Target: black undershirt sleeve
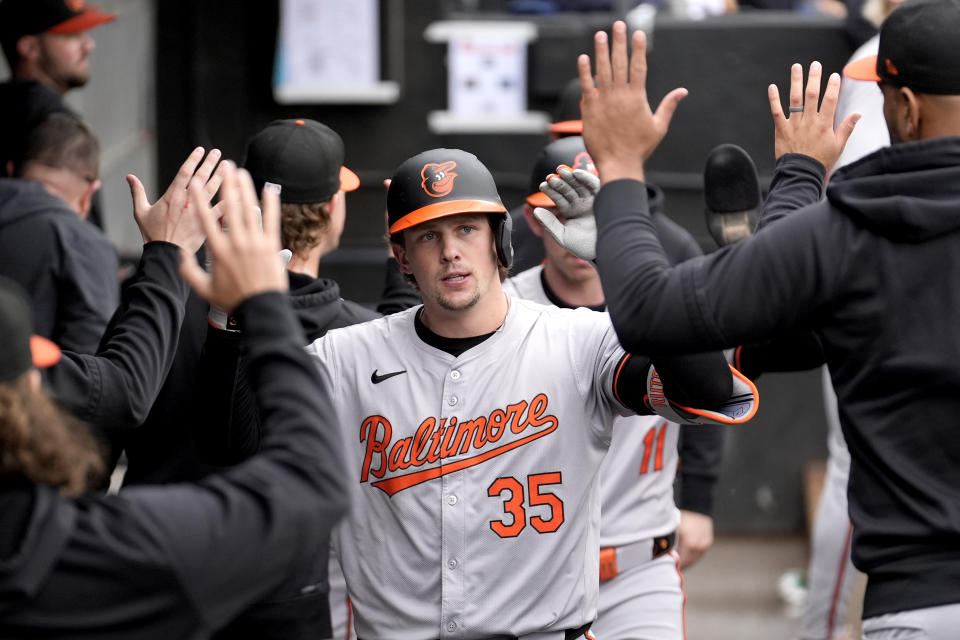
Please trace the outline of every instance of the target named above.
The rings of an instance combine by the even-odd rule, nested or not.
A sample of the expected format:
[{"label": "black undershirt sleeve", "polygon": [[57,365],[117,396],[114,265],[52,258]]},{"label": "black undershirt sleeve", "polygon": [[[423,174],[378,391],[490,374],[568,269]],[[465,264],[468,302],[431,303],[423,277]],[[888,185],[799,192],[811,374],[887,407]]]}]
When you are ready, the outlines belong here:
[{"label": "black undershirt sleeve", "polygon": [[[732,381],[729,368],[721,351],[673,356],[654,356],[652,363],[660,375],[666,397],[676,404],[704,409],[711,409],[719,406],[730,397],[732,390]],[[614,393],[624,406],[640,414],[650,414],[645,402],[647,374],[651,363],[650,358],[628,354],[622,359],[614,380]]]}]

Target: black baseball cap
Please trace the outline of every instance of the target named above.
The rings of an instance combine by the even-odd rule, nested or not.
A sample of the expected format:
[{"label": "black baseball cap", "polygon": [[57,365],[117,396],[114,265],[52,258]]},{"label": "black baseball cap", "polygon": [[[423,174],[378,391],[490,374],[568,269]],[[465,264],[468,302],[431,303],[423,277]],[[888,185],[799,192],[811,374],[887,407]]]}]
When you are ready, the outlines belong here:
[{"label": "black baseball cap", "polygon": [[59,34],[70,34],[85,31],[116,19],[116,14],[104,12],[97,7],[88,5],[82,0],[1,0],[0,5],[0,35],[6,43],[25,35],[33,35],[47,32]]},{"label": "black baseball cap", "polygon": [[845,76],[857,80],[882,81],[898,87],[907,87],[918,93],[942,95],[960,95],[960,57],[957,52],[956,40],[960,30],[960,0],[909,0],[894,10],[881,25],[878,54],[855,61],[847,65],[843,71]]},{"label": "black baseball cap", "polygon": [[33,319],[30,302],[27,295],[17,283],[7,278],[0,277],[0,334],[3,338],[0,342],[0,383],[6,383],[15,380],[32,367],[48,368],[60,360],[61,351],[52,341],[33,334]]},{"label": "black baseball cap", "polygon": [[549,125],[549,133],[564,135],[582,135],[583,127],[581,108],[582,92],[579,78],[574,78],[567,83],[561,91],[553,119],[553,123]]},{"label": "black baseball cap", "polygon": [[541,151],[537,159],[531,176],[529,194],[526,199],[527,204],[536,207],[552,207],[556,205],[550,197],[540,191],[539,186],[549,175],[555,173],[560,165],[565,165],[573,169],[582,169],[598,175],[597,170],[590,155],[587,151],[581,136],[577,135],[558,139],[545,146]]},{"label": "black baseball cap", "polygon": [[314,203],[327,201],[339,190],[354,191],[360,184],[356,174],[344,166],[344,145],[340,136],[330,128],[314,120],[306,119],[274,120],[255,136],[248,144],[244,166],[250,173],[259,194],[266,182],[280,186],[280,200],[285,203]]},{"label": "black baseball cap", "polygon": [[462,150],[441,148],[423,152],[407,160],[399,166],[394,175],[388,190],[387,201],[389,232],[393,234],[426,221],[445,216],[466,213],[506,213],[489,170],[474,155]]}]

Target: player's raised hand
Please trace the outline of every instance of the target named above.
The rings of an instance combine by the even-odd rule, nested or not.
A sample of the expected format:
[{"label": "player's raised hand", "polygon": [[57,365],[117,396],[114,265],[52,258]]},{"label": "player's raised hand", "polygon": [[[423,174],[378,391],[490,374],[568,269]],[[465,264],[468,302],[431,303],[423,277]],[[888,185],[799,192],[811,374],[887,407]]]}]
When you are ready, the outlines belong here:
[{"label": "player's raised hand", "polygon": [[798,153],[810,156],[822,163],[829,170],[836,163],[861,114],[853,113],[847,116],[834,131],[833,125],[841,82],[839,74],[834,73],[829,77],[821,104],[820,99],[822,65],[815,60],[810,66],[805,90],[803,86],[803,70],[801,65],[796,63],[791,66],[791,74],[789,98],[789,115],[784,114],[777,85],[771,84],[768,88],[768,96],[775,128],[775,155],[777,159],[788,153]]},{"label": "player's raised hand", "polygon": [[593,200],[600,187],[600,179],[591,172],[580,169],[575,170],[565,165],[561,165],[555,174],[550,174],[540,186],[540,191],[547,195],[555,203],[557,214],[549,209],[537,207],[534,211],[534,215],[556,242],[581,259],[592,260],[596,257],[597,228],[593,212]]},{"label": "player's raised hand", "polygon": [[596,32],[595,40],[596,89],[591,72],[590,57],[584,54],[578,57],[578,71],[583,95],[582,102],[583,135],[585,143],[604,183],[623,178],[644,179],[643,163],[654,151],[666,134],[671,120],[679,102],[688,94],[684,88],[673,89],[661,102],[655,111],[651,110],[645,86],[647,71],[645,34],[641,31],[633,33],[632,54],[628,59],[627,46],[627,28],[624,22],[616,21],[612,30],[612,51],[608,50],[608,38],[605,32]]},{"label": "player's raised hand", "polygon": [[192,253],[197,251],[204,242],[203,229],[188,196],[188,187],[196,184],[205,198],[205,203],[209,203],[219,188],[222,178],[220,170],[214,171],[221,156],[219,149],[213,149],[204,157],[204,148],[198,147],[191,152],[162,196],[153,204],[149,203],[142,183],[133,173],[126,176],[133,202],[134,216],[142,235],[144,243],[155,241],[166,241],[175,244]]},{"label": "player's raised hand", "polygon": [[600,187],[600,179],[591,172],[581,169],[574,169],[565,165],[560,165],[557,169],[557,173],[550,174],[545,181],[540,184],[539,189],[555,203],[558,213],[567,220],[593,215],[593,200]]},{"label": "player's raised hand", "polygon": [[221,195],[224,223],[229,229],[229,234],[219,228],[203,187],[198,182],[191,185],[189,191],[192,204],[197,208],[199,220],[207,236],[207,250],[213,254],[212,272],[208,274],[198,264],[192,253],[183,250],[180,273],[198,295],[211,304],[231,312],[246,298],[269,291],[285,291],[289,282],[278,257],[281,251],[279,197],[274,189],[265,188],[262,194],[262,220],[252,180],[246,171],[236,169],[231,162],[225,162],[222,171]]}]

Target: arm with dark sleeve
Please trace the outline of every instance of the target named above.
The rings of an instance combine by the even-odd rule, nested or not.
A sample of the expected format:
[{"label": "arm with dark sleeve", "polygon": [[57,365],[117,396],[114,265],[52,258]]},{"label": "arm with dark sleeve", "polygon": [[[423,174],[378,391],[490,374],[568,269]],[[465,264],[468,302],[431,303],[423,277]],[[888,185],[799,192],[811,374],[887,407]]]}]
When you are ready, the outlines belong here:
[{"label": "arm with dark sleeve", "polygon": [[203,387],[201,395],[206,399],[198,415],[198,427],[195,433],[198,454],[206,463],[223,466],[234,465],[254,455],[260,448],[263,435],[261,422],[254,393],[250,386],[246,360],[241,355],[242,333],[225,331],[209,328],[200,362],[200,373],[198,379]]},{"label": "arm with dark sleeve", "polygon": [[730,370],[722,351],[672,356],[656,356],[650,357],[627,354],[621,361],[614,383],[614,393],[623,405],[639,414],[652,413],[646,402],[648,373],[651,365],[656,369],[663,384],[664,395],[675,404],[703,409],[711,409],[719,406],[729,399],[733,389]]},{"label": "arm with dark sleeve", "polygon": [[680,487],[677,506],[682,510],[697,512],[712,516],[715,486],[719,478],[723,451],[725,426],[711,424],[697,425],[683,424],[680,430],[678,475],[680,479]]},{"label": "arm with dark sleeve", "polygon": [[767,197],[764,201],[757,227],[757,232],[804,207],[822,200],[826,169],[820,162],[811,157],[799,154],[786,154],[777,161]]},{"label": "arm with dark sleeve", "polygon": [[[719,351],[683,355],[661,354],[650,357],[663,383],[665,395],[674,402],[688,407],[713,408],[729,398],[732,387],[729,371],[723,354]],[[703,254],[690,234],[663,214],[658,212],[652,216],[652,222],[670,264],[676,264]],[[646,389],[648,367],[643,364],[644,360],[631,359],[626,361],[616,382],[618,396],[634,411],[647,412],[643,399]]]},{"label": "arm with dark sleeve", "polygon": [[65,352],[60,362],[46,372],[46,388],[59,405],[97,428],[108,429],[137,427],[145,419],[169,370],[176,348],[176,340],[183,318],[187,287],[178,274],[179,252],[178,246],[164,242],[152,242],[145,245],[138,271],[131,285],[127,287],[121,307],[101,345],[99,353],[95,356]]},{"label": "arm with dark sleeve", "polygon": [[261,600],[297,572],[294,568],[312,559],[346,509],[348,491],[342,446],[332,407],[331,395],[302,346],[305,340],[284,293],[272,292],[253,296],[234,311],[244,328],[243,343],[251,380],[265,428],[260,454],[226,473],[209,477],[197,485],[132,488],[117,496],[132,515],[124,524],[123,542],[135,548],[138,557],[148,556],[154,563],[172,568],[192,607],[211,629],[220,627],[250,605]]},{"label": "arm with dark sleeve", "polygon": [[608,308],[622,346],[632,352],[667,352],[684,353],[728,347],[756,341],[786,328],[800,326],[828,302],[842,278],[841,271],[843,234],[839,224],[831,226],[828,211],[819,206],[796,216],[789,217],[756,236],[706,256],[691,260],[672,268],[666,260],[647,210],[644,184],[630,180],[618,180],[603,186],[593,205],[598,219],[598,268],[607,297]]},{"label": "arm with dark sleeve", "polygon": [[62,255],[62,270],[58,277],[58,309],[54,339],[62,349],[87,354],[94,354],[119,303],[119,263],[115,249],[100,231],[87,222],[80,221],[63,228],[64,235],[60,238]]},{"label": "arm with dark sleeve", "polygon": [[[691,425],[683,423],[680,428],[678,477],[679,483],[678,507],[685,511],[692,511],[710,516],[713,510],[714,490],[719,477],[722,460],[725,426],[712,424]],[[702,255],[702,251],[690,233],[661,213],[655,213],[652,218],[668,260],[674,265]],[[721,365],[714,360],[713,366],[719,370]]]},{"label": "arm with dark sleeve", "polygon": [[[782,162],[777,163],[768,195],[764,202],[758,226],[758,232],[783,219],[804,207],[822,199],[826,170],[821,163],[810,157],[797,154],[787,154]],[[734,355],[734,365],[749,378],[755,379],[765,372],[803,371],[821,366],[825,359],[819,339],[813,332],[790,330],[763,341],[738,346]]]},{"label": "arm with dark sleeve", "polygon": [[418,292],[405,278],[396,260],[388,257],[386,265],[385,282],[381,300],[377,307],[377,311],[384,315],[388,315],[399,312],[420,304],[421,300]]}]

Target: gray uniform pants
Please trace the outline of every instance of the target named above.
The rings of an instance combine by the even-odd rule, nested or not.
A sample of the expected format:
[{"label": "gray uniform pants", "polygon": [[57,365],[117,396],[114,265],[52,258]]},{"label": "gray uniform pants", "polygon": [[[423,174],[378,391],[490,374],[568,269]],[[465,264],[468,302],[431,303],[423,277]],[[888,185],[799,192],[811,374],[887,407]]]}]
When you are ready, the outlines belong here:
[{"label": "gray uniform pants", "polygon": [[863,640],[956,640],[960,635],[960,603],[893,613],[864,619],[863,624]]}]

